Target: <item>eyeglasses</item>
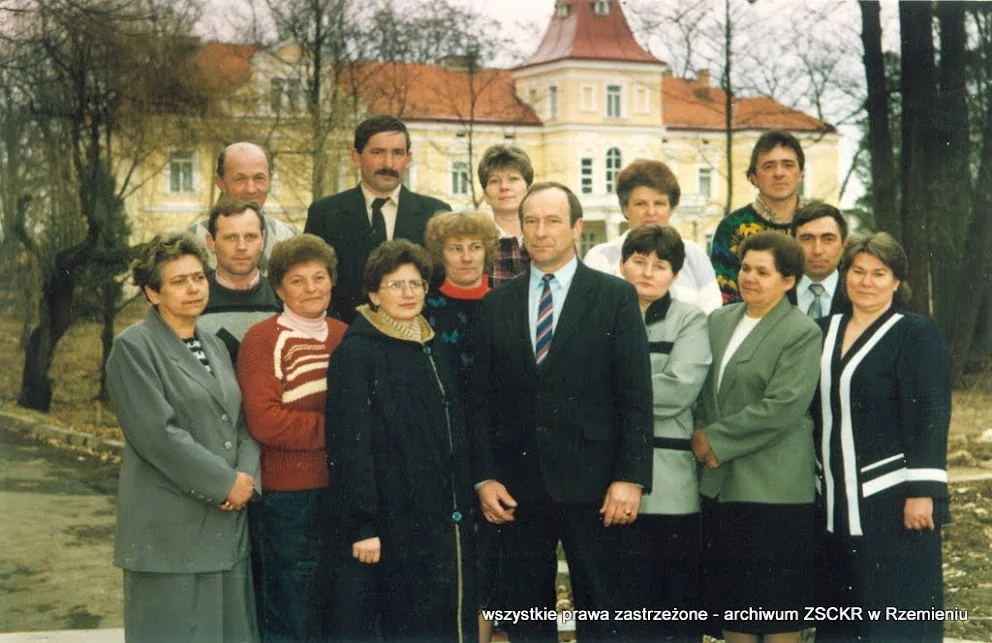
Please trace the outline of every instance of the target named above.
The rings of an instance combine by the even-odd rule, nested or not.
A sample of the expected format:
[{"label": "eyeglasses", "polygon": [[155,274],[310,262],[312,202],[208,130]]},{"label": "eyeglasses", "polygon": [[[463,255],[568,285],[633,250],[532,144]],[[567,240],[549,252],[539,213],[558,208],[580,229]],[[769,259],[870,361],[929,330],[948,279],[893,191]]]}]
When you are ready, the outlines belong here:
[{"label": "eyeglasses", "polygon": [[412,294],[422,294],[426,292],[428,285],[428,281],[421,279],[412,279],[410,280],[392,280],[381,283],[380,289],[387,289],[396,294],[400,294],[404,289],[408,289]]}]

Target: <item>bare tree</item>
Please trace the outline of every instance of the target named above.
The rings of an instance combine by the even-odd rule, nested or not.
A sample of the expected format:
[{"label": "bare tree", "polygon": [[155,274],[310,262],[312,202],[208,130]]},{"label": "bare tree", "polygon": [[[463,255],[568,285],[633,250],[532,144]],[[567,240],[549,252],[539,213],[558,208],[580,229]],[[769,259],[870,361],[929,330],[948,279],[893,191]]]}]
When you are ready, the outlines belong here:
[{"label": "bare tree", "polygon": [[199,109],[203,103],[191,86],[193,75],[188,62],[197,42],[189,36],[196,14],[193,5],[124,0],[95,0],[81,5],[67,0],[24,0],[18,7],[16,25],[4,32],[5,68],[17,86],[30,115],[29,127],[38,144],[29,163],[43,169],[41,189],[7,198],[16,205],[6,225],[39,266],[38,320],[28,339],[19,405],[45,411],[50,405],[53,390],[49,372],[55,348],[73,320],[73,293],[86,266],[103,265],[105,273],[117,272],[127,256],[128,223],[123,203],[138,168],[164,139],[163,131],[178,108]]},{"label": "bare tree", "polygon": [[867,93],[868,146],[870,151],[872,192],[873,198],[872,209],[877,227],[892,234],[898,239],[902,237],[902,227],[898,212],[897,187],[890,120],[889,96],[885,72],[885,63],[882,50],[882,32],[879,3],[875,0],[863,0],[860,4],[862,19],[862,36]]},{"label": "bare tree", "polygon": [[899,6],[902,61],[901,88],[903,106],[902,127],[902,196],[901,213],[904,248],[913,259],[910,263],[909,280],[915,290],[911,305],[914,310],[926,314],[930,311],[931,242],[932,234],[931,209],[936,187],[936,165],[937,151],[931,126],[936,120],[934,97],[937,93],[937,84],[933,30],[933,8],[928,2],[903,3]]}]

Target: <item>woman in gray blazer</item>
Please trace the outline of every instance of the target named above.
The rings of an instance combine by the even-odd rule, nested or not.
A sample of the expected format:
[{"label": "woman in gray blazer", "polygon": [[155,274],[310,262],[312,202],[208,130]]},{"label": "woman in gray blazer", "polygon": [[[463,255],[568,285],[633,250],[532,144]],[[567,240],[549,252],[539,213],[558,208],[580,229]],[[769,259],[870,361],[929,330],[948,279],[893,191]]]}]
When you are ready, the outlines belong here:
[{"label": "woman in gray blazer", "polygon": [[124,569],[124,618],[125,640],[142,643],[164,641],[228,642],[257,641],[256,623],[244,506],[258,489],[259,448],[247,432],[241,409],[241,396],[230,359],[223,343],[212,334],[197,331],[196,320],[206,305],[209,289],[204,271],[205,253],[190,235],[153,238],[132,266],[134,281],[153,305],[146,317],[117,336],[107,366],[107,386],[127,443],[120,476],[114,564]]},{"label": "woman in gray blazer", "polygon": [[[622,277],[635,286],[647,330],[653,393],[653,492],[642,497],[637,520],[625,532],[632,542],[626,549],[630,564],[624,583],[631,593],[626,606],[687,610],[699,608],[700,512],[696,462],[690,450],[690,437],[694,428],[692,408],[702,387],[712,361],[705,313],[697,305],[674,299],[670,290],[686,262],[686,247],[675,228],[650,224],[631,231],[622,244],[620,266]],[[645,620],[636,623],[630,639],[647,641],[700,640],[702,630],[694,619],[666,621]]]},{"label": "woman in gray blazer", "polygon": [[[703,464],[699,489],[703,497],[704,585],[713,595],[712,607],[723,617],[724,638],[730,643],[756,641],[763,635],[775,635],[775,642],[799,641],[804,606],[813,604],[814,464],[812,426],[809,408],[817,382],[821,337],[819,326],[788,302],[786,294],[803,272],[803,250],[793,238],[771,230],[750,236],[742,243],[739,282],[743,302],[714,311],[709,319],[709,334],[714,361],[702,393],[703,410],[692,438],[692,450]],[[747,610],[760,607],[769,610],[799,610],[796,619],[762,620]]]}]

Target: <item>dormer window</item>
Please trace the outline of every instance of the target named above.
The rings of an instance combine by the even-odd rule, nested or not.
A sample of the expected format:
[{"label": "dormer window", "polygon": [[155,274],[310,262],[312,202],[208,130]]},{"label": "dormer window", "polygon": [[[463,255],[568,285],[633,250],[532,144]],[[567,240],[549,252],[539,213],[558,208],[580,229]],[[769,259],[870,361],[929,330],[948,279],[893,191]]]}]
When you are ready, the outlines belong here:
[{"label": "dormer window", "polygon": [[609,14],[609,0],[595,0],[593,3],[593,10],[595,14],[601,16],[605,16]]},{"label": "dormer window", "polygon": [[569,17],[570,7],[567,3],[560,3],[556,5],[555,10],[556,16],[560,18],[565,18]]}]

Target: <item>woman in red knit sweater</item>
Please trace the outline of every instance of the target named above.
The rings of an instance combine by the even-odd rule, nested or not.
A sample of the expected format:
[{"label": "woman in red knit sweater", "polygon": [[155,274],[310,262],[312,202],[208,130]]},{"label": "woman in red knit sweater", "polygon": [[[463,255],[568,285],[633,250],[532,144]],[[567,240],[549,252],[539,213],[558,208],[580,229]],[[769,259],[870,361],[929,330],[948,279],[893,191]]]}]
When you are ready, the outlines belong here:
[{"label": "woman in red knit sweater", "polygon": [[284,312],[254,325],[246,334],[239,350],[237,370],[249,432],[261,446],[261,474],[265,491],[261,501],[249,507],[261,641],[299,641],[323,639],[317,589],[321,556],[323,491],[329,483],[324,424],[329,357],[343,337],[347,325],[326,316],[338,262],[334,250],[316,235],[304,234],[276,244],[270,257],[268,277],[276,294],[284,305]]}]

